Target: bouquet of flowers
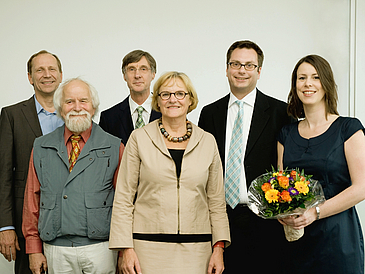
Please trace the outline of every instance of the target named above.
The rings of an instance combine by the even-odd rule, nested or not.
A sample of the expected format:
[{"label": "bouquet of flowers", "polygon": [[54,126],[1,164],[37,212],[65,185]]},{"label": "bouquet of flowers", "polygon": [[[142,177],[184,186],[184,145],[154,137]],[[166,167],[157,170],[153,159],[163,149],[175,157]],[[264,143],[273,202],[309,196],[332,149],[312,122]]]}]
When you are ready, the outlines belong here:
[{"label": "bouquet of flowers", "polygon": [[[254,180],[251,184],[248,191],[248,206],[257,215],[265,219],[280,219],[290,216],[303,214],[307,210],[325,201],[325,200],[322,188],[318,181],[311,179],[312,175],[305,175],[304,170],[300,171],[298,168],[291,170],[277,171],[273,168],[271,172],[261,175]],[[292,241],[297,240],[304,235],[304,229],[300,230],[295,230],[288,226],[284,226],[285,234],[288,241]]]}]

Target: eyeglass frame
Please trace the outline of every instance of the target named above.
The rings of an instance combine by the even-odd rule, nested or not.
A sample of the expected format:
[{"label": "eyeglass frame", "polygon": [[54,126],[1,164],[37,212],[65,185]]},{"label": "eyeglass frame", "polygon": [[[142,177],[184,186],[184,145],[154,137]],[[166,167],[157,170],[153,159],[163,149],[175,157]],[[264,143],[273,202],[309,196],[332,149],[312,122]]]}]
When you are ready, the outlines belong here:
[{"label": "eyeglass frame", "polygon": [[[189,94],[188,92],[178,91],[176,92],[171,92],[173,93],[166,92],[162,92],[157,95],[161,98],[161,100],[162,100],[166,101],[170,99],[172,94],[174,94],[175,98],[178,100],[183,100],[186,96],[186,95],[190,95]],[[176,97],[176,93],[183,93],[184,95],[182,98],[178,98]],[[169,94],[169,97],[165,99],[163,98],[162,98],[162,94]]]},{"label": "eyeglass frame", "polygon": [[[142,66],[141,68],[137,68],[133,66],[128,67],[128,66],[124,68],[125,72],[128,73],[133,74],[131,73],[136,73],[138,71],[141,73],[145,74],[149,72],[148,71],[152,70],[152,68],[148,68],[147,66]],[[131,69],[135,69],[135,71],[131,71]]]},{"label": "eyeglass frame", "polygon": [[[244,64],[237,61],[230,61],[232,62],[228,62],[227,65],[228,65],[233,69],[238,70],[242,68],[243,66],[245,70],[248,71],[253,71],[258,67],[260,66],[250,63]],[[235,63],[240,65],[240,67],[239,68],[235,68],[231,66]],[[253,67],[253,69],[247,69],[246,66],[248,65],[252,65]]]}]

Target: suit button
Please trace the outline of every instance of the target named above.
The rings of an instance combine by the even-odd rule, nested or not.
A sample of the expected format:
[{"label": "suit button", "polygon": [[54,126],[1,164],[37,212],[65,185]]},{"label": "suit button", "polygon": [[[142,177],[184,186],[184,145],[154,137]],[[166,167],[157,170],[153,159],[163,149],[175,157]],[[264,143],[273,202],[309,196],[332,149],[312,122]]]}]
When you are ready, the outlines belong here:
[{"label": "suit button", "polygon": [[65,195],[64,194],[63,199],[67,199],[68,197],[69,196]]}]

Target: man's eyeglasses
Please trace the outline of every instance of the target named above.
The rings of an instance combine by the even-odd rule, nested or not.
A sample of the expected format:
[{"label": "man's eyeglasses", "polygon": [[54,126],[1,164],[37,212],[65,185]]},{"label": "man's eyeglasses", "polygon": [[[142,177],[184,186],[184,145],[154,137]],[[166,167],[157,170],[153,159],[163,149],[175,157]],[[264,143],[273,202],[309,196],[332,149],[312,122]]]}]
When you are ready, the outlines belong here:
[{"label": "man's eyeglasses", "polygon": [[235,61],[233,62],[229,62],[228,65],[230,65],[231,68],[234,69],[238,70],[242,68],[240,67],[244,67],[246,71],[252,71],[258,67],[259,66],[251,63],[243,64]]},{"label": "man's eyeglasses", "polygon": [[162,100],[167,100],[172,96],[170,95],[174,94],[175,98],[179,100],[183,99],[189,94],[182,91],[178,91],[174,93],[165,92],[161,92],[159,95],[160,96]]},{"label": "man's eyeglasses", "polygon": [[134,67],[130,66],[132,67],[128,67],[125,69],[127,73],[132,74],[137,72],[138,70],[141,73],[145,74],[146,73],[150,70],[152,69],[145,66],[143,66],[139,68]]}]

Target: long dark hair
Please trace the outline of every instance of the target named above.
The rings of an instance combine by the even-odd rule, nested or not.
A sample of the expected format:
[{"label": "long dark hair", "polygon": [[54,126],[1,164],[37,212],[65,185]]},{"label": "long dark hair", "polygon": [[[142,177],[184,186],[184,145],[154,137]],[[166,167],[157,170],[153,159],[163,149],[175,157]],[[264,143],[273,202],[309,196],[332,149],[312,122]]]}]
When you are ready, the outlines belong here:
[{"label": "long dark hair", "polygon": [[320,56],[316,55],[308,55],[299,60],[294,69],[292,73],[291,85],[291,89],[288,98],[288,114],[293,116],[295,118],[304,118],[305,114],[303,109],[303,105],[299,98],[297,94],[296,84],[297,80],[297,73],[299,66],[303,63],[307,63],[313,66],[316,70],[323,89],[325,93],[325,100],[326,114],[338,114],[337,107],[338,96],[337,91],[337,86],[335,82],[332,70],[330,65],[325,59]]}]

